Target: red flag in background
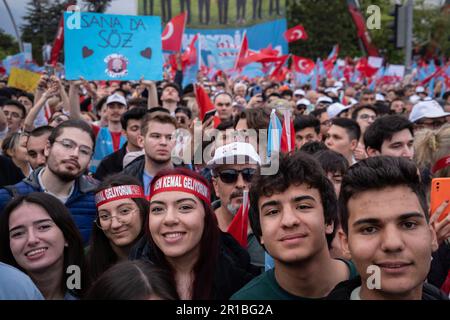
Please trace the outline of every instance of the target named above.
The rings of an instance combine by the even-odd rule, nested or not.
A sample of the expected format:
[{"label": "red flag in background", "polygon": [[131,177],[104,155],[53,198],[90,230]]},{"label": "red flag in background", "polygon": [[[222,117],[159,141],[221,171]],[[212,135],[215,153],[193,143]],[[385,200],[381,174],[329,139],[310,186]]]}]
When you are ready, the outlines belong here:
[{"label": "red flag in background", "polygon": [[178,52],[181,50],[182,38],[184,33],[187,14],[185,11],[170,20],[167,24],[161,36],[162,44],[162,49],[166,51],[174,51]]},{"label": "red flag in background", "polygon": [[215,109],[214,105],[210,99],[208,95],[204,90],[202,86],[198,85],[195,85],[195,90],[196,100],[198,105],[199,111],[199,117],[202,121],[206,113],[210,111]]},{"label": "red flag in background", "polygon": [[334,65],[338,57],[339,51],[339,46],[337,43],[333,48],[328,57],[323,61],[324,67],[328,72],[332,72],[331,71],[334,67]]},{"label": "red flag in background", "polygon": [[293,61],[293,66],[295,71],[300,73],[309,74],[311,73],[315,66],[315,62],[313,60],[293,55],[292,57]]},{"label": "red flag in background", "polygon": [[357,30],[357,35],[361,40],[369,56],[379,56],[378,50],[373,43],[368,32],[366,28],[366,22],[361,12],[357,8],[352,5],[348,5],[348,9],[350,13]]},{"label": "red flag in background", "polygon": [[284,36],[286,40],[288,43],[296,41],[301,39],[303,40],[307,40],[308,38],[308,36],[302,25],[298,25],[285,31]]},{"label": "red flag in background", "polygon": [[249,204],[248,191],[244,189],[243,196],[243,202],[238,211],[234,217],[228,228],[227,232],[233,236],[239,243],[242,247],[247,248],[248,242],[247,243],[248,225],[248,220]]},{"label": "red flag in background", "polygon": [[280,147],[280,151],[286,153],[293,151],[295,147],[295,131],[291,114],[289,110],[284,110],[284,118],[283,122],[281,140]]},{"label": "red flag in background", "polygon": [[50,63],[52,66],[56,66],[64,41],[64,17],[63,15],[60,19],[57,31],[57,34],[53,44],[51,52]]},{"label": "red flag in background", "polygon": [[274,79],[278,81],[283,81],[285,77],[287,72],[288,72],[286,68],[283,68],[284,65],[289,57],[289,53],[288,55],[284,55],[277,58],[277,62],[275,62],[275,67],[271,74],[270,73],[270,78]]},{"label": "red flag in background", "polygon": [[248,38],[247,37],[246,32],[244,32],[244,35],[241,44],[239,52],[237,56],[234,69],[239,70],[241,70],[248,62],[245,61],[245,58],[248,56],[249,52]]},{"label": "red flag in background", "polygon": [[195,44],[198,39],[199,34],[196,34],[192,39],[187,49],[183,52],[182,57],[182,66],[183,70],[188,66],[197,64],[197,53],[196,44]]},{"label": "red flag in background", "polygon": [[371,78],[378,70],[378,68],[375,68],[371,66],[368,62],[368,61],[367,57],[363,57],[357,62],[356,67],[356,69],[360,72],[365,75],[365,77]]}]

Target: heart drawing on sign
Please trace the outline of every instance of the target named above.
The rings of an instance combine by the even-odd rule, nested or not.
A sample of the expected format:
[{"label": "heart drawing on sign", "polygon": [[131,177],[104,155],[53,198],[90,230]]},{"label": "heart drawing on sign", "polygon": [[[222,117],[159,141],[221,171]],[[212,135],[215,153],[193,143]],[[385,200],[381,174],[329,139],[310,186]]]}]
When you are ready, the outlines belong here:
[{"label": "heart drawing on sign", "polygon": [[149,48],[147,48],[144,50],[143,50],[140,52],[141,56],[145,57],[143,58],[151,59],[152,52],[151,48],[147,47]]},{"label": "heart drawing on sign", "polygon": [[94,51],[90,49],[86,46],[85,45],[82,49],[82,54],[83,58],[86,58],[90,56],[94,53]]}]

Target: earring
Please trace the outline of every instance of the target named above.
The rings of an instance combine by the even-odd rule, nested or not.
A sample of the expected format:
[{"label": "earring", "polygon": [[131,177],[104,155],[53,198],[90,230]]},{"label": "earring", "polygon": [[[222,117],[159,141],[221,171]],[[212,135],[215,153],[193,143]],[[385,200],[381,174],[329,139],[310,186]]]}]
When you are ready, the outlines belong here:
[{"label": "earring", "polygon": [[68,243],[65,243],[64,246],[67,247],[69,246]]}]

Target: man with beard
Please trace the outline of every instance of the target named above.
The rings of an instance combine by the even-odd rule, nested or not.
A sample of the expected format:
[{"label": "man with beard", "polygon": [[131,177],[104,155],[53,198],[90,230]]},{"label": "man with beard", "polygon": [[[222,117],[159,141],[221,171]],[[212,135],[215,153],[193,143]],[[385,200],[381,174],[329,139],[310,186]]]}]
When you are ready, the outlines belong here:
[{"label": "man with beard", "polygon": [[[236,142],[219,147],[215,152],[214,158],[208,162],[208,167],[212,169],[212,182],[216,196],[220,199],[212,204],[218,221],[218,225],[222,232],[227,232],[231,223],[243,201],[243,192],[249,190],[252,177],[258,170],[261,163],[261,159],[251,144],[239,142]],[[248,231],[248,245],[247,249],[250,255],[252,264],[262,269],[264,266],[264,252],[250,228]]]},{"label": "man with beard", "polygon": [[45,166],[37,169],[27,178],[17,184],[0,189],[0,214],[10,199],[16,195],[24,195],[34,192],[45,192],[54,196],[64,203],[71,213],[83,237],[84,243],[87,244],[91,232],[92,224],[96,216],[96,209],[94,197],[94,191],[97,186],[97,181],[84,175],[92,156],[95,144],[93,131],[89,125],[81,120],[68,120],[56,127],[49,136],[44,152],[47,162]]},{"label": "man with beard", "polygon": [[144,188],[146,197],[150,192],[150,183],[153,178],[160,170],[173,168],[173,164],[171,160],[171,154],[175,144],[175,132],[177,125],[175,118],[164,112],[157,111],[155,112],[146,114],[142,122],[141,133],[138,137],[138,144],[144,148],[144,155],[138,158],[125,168],[123,172],[140,180]]}]

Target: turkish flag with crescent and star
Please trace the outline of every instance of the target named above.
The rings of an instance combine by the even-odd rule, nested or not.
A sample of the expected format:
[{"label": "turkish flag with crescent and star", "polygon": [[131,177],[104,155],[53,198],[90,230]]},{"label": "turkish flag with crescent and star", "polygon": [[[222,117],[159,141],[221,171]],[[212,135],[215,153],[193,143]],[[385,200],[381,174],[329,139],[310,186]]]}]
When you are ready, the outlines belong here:
[{"label": "turkish flag with crescent and star", "polygon": [[284,36],[286,40],[288,43],[293,42],[299,40],[307,40],[308,38],[308,36],[303,26],[302,25],[298,25],[285,31]]},{"label": "turkish flag with crescent and star", "polygon": [[165,51],[171,51],[180,52],[182,43],[182,38],[184,33],[187,14],[188,13],[184,12],[171,19],[164,29],[164,30],[161,36],[162,44],[162,49]]},{"label": "turkish flag with crescent and star", "polygon": [[308,74],[312,73],[311,72],[315,67],[315,63],[313,60],[298,56],[292,55],[292,62],[295,71],[299,73]]}]

